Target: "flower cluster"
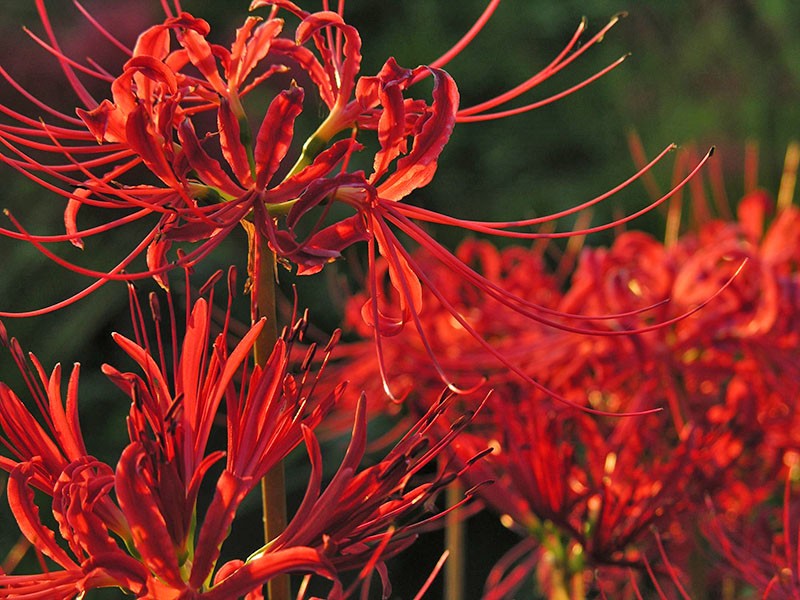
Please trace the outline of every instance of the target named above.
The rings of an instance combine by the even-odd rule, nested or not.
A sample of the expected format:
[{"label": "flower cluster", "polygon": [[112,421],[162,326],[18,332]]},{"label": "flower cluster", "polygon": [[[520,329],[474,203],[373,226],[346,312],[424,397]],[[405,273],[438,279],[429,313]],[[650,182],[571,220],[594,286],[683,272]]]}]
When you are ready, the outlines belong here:
[{"label": "flower cluster", "polygon": [[[435,332],[444,366],[483,394],[493,391],[482,412],[451,450],[465,459],[489,444],[494,452],[463,476],[467,485],[491,479],[495,484],[480,489],[480,498],[522,539],[498,564],[487,581],[486,598],[507,598],[535,571],[544,591],[563,585],[587,585],[590,569],[607,566],[647,569],[660,555],[650,530],[657,527],[677,570],[684,566],[696,550],[696,521],[706,510],[707,495],[730,524],[772,497],[787,460],[797,452],[795,404],[799,394],[797,299],[800,292],[800,211],[793,205],[776,205],[766,192],[754,188],[739,202],[736,217],[695,218],[696,225],[667,244],[637,230],[620,233],[609,248],[584,248],[574,256],[576,265],[572,273],[549,269],[542,247],[496,249],[485,241],[469,240],[458,249],[459,257],[495,283],[558,314],[579,315],[561,329],[521,324],[519,314],[493,308],[484,296],[469,293],[452,272],[427,264],[429,276],[468,317],[467,325],[434,310],[424,312],[425,328]],[[384,349],[397,374],[395,385],[409,386],[405,406],[391,409],[413,417],[427,390],[436,388],[439,379],[435,371],[419,367],[426,351],[413,336],[400,335]],[[513,359],[513,367],[585,410],[577,410],[524,385],[524,380],[493,360],[484,348],[469,344],[471,327]],[[362,342],[341,349],[357,387],[370,385],[377,367]],[[692,197],[696,214],[710,210],[702,196]],[[351,315],[350,324],[364,336],[362,325]],[[608,412],[638,416],[608,417]]]},{"label": "flower cluster", "polygon": [[[465,320],[401,242],[403,238],[423,248],[427,255],[501,306],[509,306],[529,319],[549,322],[554,316],[544,307],[520,299],[479,274],[437,242],[425,228],[432,224],[525,239],[578,235],[587,232],[533,233],[529,230],[604,201],[646,173],[672,146],[626,181],[598,197],[554,215],[510,222],[470,221],[436,213],[407,202],[412,193],[430,182],[456,123],[497,119],[534,109],[576,91],[620,64],[622,58],[584,81],[552,97],[514,109],[497,109],[572,64],[617,22],[618,16],[580,45],[587,23],[582,22],[562,52],[544,69],[507,92],[471,107],[460,107],[456,81],[441,68],[460,53],[485,24],[500,2],[490,1],[475,26],[449,51],[429,65],[406,70],[390,57],[376,76],[360,75],[361,40],[357,30],[342,19],[342,10],[310,13],[286,0],[255,0],[250,10],[270,9],[267,17],[249,16],[228,49],[211,42],[209,23],[163,2],[167,19],[143,32],[130,49],[92,18],[89,23],[129,57],[116,77],[94,63],[82,64],[62,53],[43,2],[36,3],[48,38],[34,40],[54,54],[81,104],[76,117],[60,113],[33,97],[3,70],[0,74],[54,122],[30,117],[8,107],[0,107],[15,123],[0,126],[1,161],[65,199],[65,234],[34,235],[12,214],[13,229],[0,229],[1,234],[30,242],[64,267],[96,279],[86,289],[53,306],[19,313],[0,312],[0,316],[33,316],[75,301],[109,281],[152,277],[166,287],[165,272],[176,266],[192,267],[241,225],[250,237],[253,287],[266,286],[255,272],[270,260],[267,249],[300,274],[314,274],[356,242],[366,242],[368,267],[361,315],[372,333],[387,390],[388,368],[382,357],[382,341],[409,326],[416,330],[442,380],[455,392],[458,387],[441,367],[420,319],[424,286],[432,289],[427,302],[439,304],[457,320]],[[114,266],[102,272],[75,264],[46,249],[45,242],[68,242],[82,248],[89,238],[144,219],[156,219],[146,235]],[[295,127],[307,111],[306,87],[315,90],[326,116],[306,140],[296,140]],[[110,221],[83,229],[77,219],[85,206],[116,214]],[[673,196],[705,162],[705,158],[689,176],[645,209],[589,231],[616,227]],[[356,154],[378,141],[370,173],[348,167]],[[249,105],[254,89],[274,95],[261,115]],[[417,83],[430,76],[434,86],[429,100],[411,96]],[[86,77],[108,87],[108,97],[97,101],[83,82]],[[299,20],[292,36],[286,37],[284,14]],[[147,268],[137,270],[135,259],[144,254]],[[169,258],[172,246],[180,243],[176,258]],[[484,337],[466,328],[484,346]]]},{"label": "flower cluster", "polygon": [[[362,581],[372,574],[369,570],[408,545],[438,515],[419,513],[446,483],[445,473],[418,483],[413,476],[434,460],[470,419],[449,426],[449,435],[432,439],[430,431],[446,411],[448,401],[437,403],[379,463],[360,469],[366,446],[366,422],[363,401],[356,414],[350,445],[338,471],[322,491],[322,453],[313,431],[343,390],[315,394],[317,373],[289,371],[290,348],[301,339],[308,322],[300,320],[284,331],[264,367],[250,365],[250,352],[265,322],[259,321],[230,349],[227,318],[220,333],[211,339],[212,319],[208,301],[200,297],[188,313],[183,339],[172,342],[181,348],[170,369],[162,345],[150,346],[143,319],[135,324],[136,341],[115,333],[115,341],[138,366],[141,373],[124,372],[106,364],[102,371],[131,399],[127,422],[129,440],[114,467],[90,455],[78,419],[78,364],[74,367],[64,396],[59,365],[49,375],[33,355],[28,363],[18,343],[0,329],[0,338],[24,374],[36,411],[5,384],[0,384],[0,425],[3,445],[10,455],[0,458],[0,468],[8,472],[8,500],[21,530],[37,550],[60,567],[38,575],[0,575],[0,597],[35,598],[46,588],[50,598],[71,598],[93,588],[118,587],[141,598],[228,598],[259,594],[263,584],[280,573],[318,574],[334,581],[331,598],[345,595],[338,573],[363,568]],[[266,473],[300,443],[305,443],[312,468],[306,496],[285,531],[246,560],[235,559],[219,566],[222,547],[241,502]],[[48,497],[58,534],[40,517],[34,488]],[[220,418],[226,421],[227,439],[223,448],[214,450],[210,441],[212,427]],[[204,481],[214,485],[211,500],[200,510],[197,497]],[[154,297],[151,301],[157,327],[163,326]],[[325,364],[336,342],[332,339],[321,360]],[[134,295],[134,314],[142,315]],[[305,365],[315,362],[310,354]]]}]

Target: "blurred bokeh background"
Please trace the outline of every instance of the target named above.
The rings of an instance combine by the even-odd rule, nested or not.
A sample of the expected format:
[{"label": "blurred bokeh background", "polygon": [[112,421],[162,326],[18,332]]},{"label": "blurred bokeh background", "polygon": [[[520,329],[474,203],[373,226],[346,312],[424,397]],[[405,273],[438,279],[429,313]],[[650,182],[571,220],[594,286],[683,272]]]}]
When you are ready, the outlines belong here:
[{"label": "blurred bokeh background", "polygon": [[[759,183],[776,192],[786,145],[800,133],[800,4],[789,0],[682,0],[678,2],[633,2],[622,0],[505,0],[485,29],[447,68],[459,84],[464,107],[489,98],[521,82],[547,64],[567,42],[583,16],[588,19],[590,36],[621,10],[628,13],[599,44],[561,74],[517,100],[516,105],[535,101],[574,85],[624,55],[632,54],[620,67],[588,87],[556,103],[527,114],[488,123],[459,125],[442,157],[436,179],[411,200],[457,217],[492,219],[540,215],[582,202],[621,182],[635,170],[627,140],[637,134],[650,157],[670,143],[695,144],[701,153],[714,144],[730,197],[737,198],[743,186],[743,149],[748,140],[759,144]],[[127,366],[109,337],[110,330],[129,332],[125,286],[110,284],[88,298],[53,314],[25,320],[5,319],[6,328],[45,364],[82,362],[81,417],[93,453],[110,461],[118,455],[124,436],[125,399],[100,375],[98,366],[106,361]],[[344,16],[361,31],[364,46],[363,73],[374,74],[390,55],[407,67],[430,62],[449,48],[472,24],[486,4],[481,0],[408,0],[401,2],[348,1]],[[77,103],[53,59],[23,32],[24,25],[39,35],[43,30],[32,1],[14,0],[0,13],[0,64],[32,93],[71,115]],[[0,237],[0,310],[26,310],[47,306],[74,293],[90,282],[55,265],[29,245]],[[34,233],[61,233],[63,200],[34,185],[7,167],[0,166],[0,207],[7,208]],[[125,58],[98,35],[70,2],[47,2],[64,51],[79,61],[90,55],[113,72]],[[157,0],[130,2],[85,0],[87,10],[125,42],[132,44],[138,32],[161,18]],[[346,267],[334,265],[313,281],[300,281],[300,303],[313,309],[315,323],[326,331],[336,326],[343,308],[328,288]],[[183,8],[212,22],[212,40],[227,46],[246,15],[248,1],[186,0]],[[134,227],[88,244],[86,250],[58,249],[63,255],[95,268],[108,268],[123,249],[132,247],[142,230]],[[471,524],[475,547],[493,554],[470,562],[470,583],[477,591],[491,564],[503,551],[503,533],[488,519]],[[592,220],[597,223],[644,206],[650,197],[638,183],[597,209]],[[226,244],[212,263],[203,264],[198,277],[234,262],[244,271],[243,236]],[[40,112],[0,81],[0,103],[35,117]],[[19,377],[7,354],[0,355],[0,379],[20,386]],[[5,515],[0,526],[0,557],[16,539]],[[633,225],[659,233],[664,223],[657,213],[643,218]],[[673,159],[669,158],[653,172],[664,189],[671,178]],[[396,577],[400,597],[424,580],[427,571],[409,577],[409,588],[402,587],[407,575]],[[415,552],[414,565],[424,553],[434,564],[441,548]],[[461,233],[441,230],[439,237],[454,246]],[[295,279],[286,273],[281,284],[287,292]],[[587,243],[602,243],[609,238],[600,234]],[[154,287],[144,280],[140,287],[145,292]]]}]

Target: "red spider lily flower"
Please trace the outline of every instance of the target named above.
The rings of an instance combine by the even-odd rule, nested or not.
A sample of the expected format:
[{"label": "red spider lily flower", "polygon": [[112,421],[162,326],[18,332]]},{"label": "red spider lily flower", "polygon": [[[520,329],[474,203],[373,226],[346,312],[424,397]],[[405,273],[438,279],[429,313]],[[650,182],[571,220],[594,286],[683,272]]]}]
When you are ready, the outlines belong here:
[{"label": "red spider lily flower", "polygon": [[[358,583],[368,588],[372,570],[384,571],[383,561],[397,554],[414,542],[419,534],[438,526],[438,522],[451,510],[455,510],[470,500],[477,488],[467,491],[462,501],[442,511],[435,511],[432,504],[439,492],[486,454],[486,450],[478,451],[458,470],[440,469],[435,478],[417,482],[414,477],[433,461],[442,457],[447,448],[473,418],[474,413],[462,414],[454,420],[444,414],[453,399],[445,397],[434,403],[377,465],[359,471],[357,467],[366,452],[366,403],[363,398],[358,404],[350,445],[340,466],[326,489],[320,492],[321,458],[318,442],[308,433],[306,443],[312,465],[312,475],[303,501],[289,526],[274,540],[267,545],[268,550],[301,544],[320,547],[332,565],[341,570],[360,569]],[[385,575],[381,575],[384,587],[384,597],[389,597],[391,589]]]},{"label": "red spider lily flower", "polygon": [[[82,105],[76,118],[51,110],[20,88],[29,100],[59,120],[54,125],[3,108],[15,124],[1,126],[2,161],[66,199],[66,235],[33,236],[14,218],[15,230],[4,230],[4,234],[29,241],[55,260],[98,281],[65,302],[23,315],[38,314],[78,299],[108,280],[153,276],[165,285],[163,273],[176,264],[190,265],[204,257],[240,224],[258,238],[266,239],[279,258],[296,265],[299,273],[315,273],[355,242],[368,242],[369,268],[363,318],[371,326],[385,382],[382,340],[411,324],[440,376],[454,390],[460,390],[441,366],[421,323],[422,288],[432,286],[415,257],[402,245],[398,231],[494,301],[532,319],[556,323],[559,315],[516,297],[466,266],[425,232],[425,223],[454,226],[482,233],[530,239],[582,234],[623,224],[650,207],[612,223],[577,232],[551,233],[521,232],[602,202],[648,171],[669,149],[621,185],[583,204],[547,217],[499,223],[467,221],[428,211],[406,202],[410,194],[429,183],[456,123],[499,118],[538,107],[578,89],[619,64],[618,60],[591,78],[551,98],[512,110],[495,110],[571,64],[606,34],[617,18],[579,46],[587,25],[581,24],[563,51],[543,70],[501,96],[468,108],[460,108],[455,80],[442,69],[483,27],[500,2],[492,0],[473,28],[451,50],[430,65],[406,70],[390,58],[376,76],[360,76],[361,42],[357,30],[343,21],[342,9],[309,13],[287,0],[256,0],[250,8],[273,7],[265,21],[251,16],[239,30],[229,50],[208,42],[209,24],[162,2],[167,19],[140,35],[120,76],[112,76],[91,62],[86,66],[62,54],[42,0],[36,2],[48,39],[34,38],[55,56]],[[133,251],[107,272],[96,272],[64,261],[45,248],[44,242],[69,241],[80,246],[85,238],[154,214],[159,221]],[[286,69],[311,82],[330,113],[306,142],[292,167],[285,163],[292,150],[295,123],[303,109],[304,90],[293,84],[273,97],[254,136],[242,100],[265,80]],[[379,144],[370,173],[346,170],[350,156],[361,148],[360,135],[374,131]],[[81,206],[123,210],[123,215],[102,225],[81,230],[76,221]],[[440,304],[486,349],[507,366],[508,361],[474,332],[465,317],[449,304],[439,289],[432,288],[431,301]],[[408,97],[413,84],[430,75],[434,81],[431,101]],[[96,101],[81,80],[85,75],[111,87],[108,99]],[[282,37],[281,9],[301,18],[293,40]],[[166,255],[175,242],[195,242],[197,247],[172,262]],[[353,215],[331,224],[326,217],[333,203],[346,205]],[[146,253],[148,270],[132,273],[131,262]],[[121,49],[126,47],[90,16],[90,23]],[[145,183],[137,169],[143,165],[159,183]],[[201,112],[216,116],[212,129],[201,125]],[[303,237],[298,234],[300,221],[311,223]],[[675,189],[651,204],[657,206],[675,193]],[[41,154],[54,157],[53,163],[42,163]],[[0,72],[18,89],[10,75]]]},{"label": "red spider lily flower", "polygon": [[[473,415],[462,415],[450,425],[442,425],[450,399],[437,401],[382,460],[367,468],[360,468],[366,447],[366,402],[357,408],[351,443],[338,471],[323,490],[322,453],[313,432],[343,390],[317,393],[317,376],[309,372],[317,350],[310,349],[298,374],[289,372],[291,349],[301,339],[308,322],[303,318],[285,330],[263,367],[249,365],[249,355],[265,321],[259,321],[230,349],[227,344],[230,305],[220,333],[211,341],[210,299],[199,298],[189,310],[183,342],[173,339],[174,360],[162,343],[161,330],[176,330],[171,298],[168,323],[162,322],[157,301],[151,297],[157,344],[150,344],[142,309],[133,293],[134,340],[115,334],[115,340],[140,368],[140,375],[104,365],[103,372],[132,399],[127,422],[130,439],[114,469],[88,454],[78,420],[78,366],[71,375],[65,403],[62,399],[60,366],[48,376],[34,356],[30,369],[17,342],[0,329],[0,337],[20,367],[37,407],[32,410],[4,384],[0,384],[0,441],[10,454],[0,459],[0,467],[9,472],[8,498],[21,532],[60,568],[41,575],[0,575],[0,597],[37,598],[44,588],[55,598],[73,598],[92,588],[119,587],[143,599],[259,597],[262,586],[276,575],[293,572],[333,579],[330,598],[342,598],[369,587],[374,571],[380,574],[385,590],[390,590],[383,563],[412,544],[419,533],[434,527],[446,512],[432,509],[434,499],[459,473],[442,469],[432,478],[420,478],[420,472],[440,457],[455,437],[468,425]],[[282,534],[244,560],[217,565],[240,504],[266,472],[304,441],[312,467],[305,499]],[[201,514],[198,509],[198,489],[216,463],[224,461],[212,498]],[[33,487],[50,496],[52,513],[59,526],[58,534],[43,523]],[[211,426],[223,413],[228,437],[223,451],[210,448]],[[357,571],[355,582],[345,589],[339,581],[339,572]],[[337,340],[321,349],[323,365]],[[467,467],[481,457],[480,452],[466,461]],[[470,500],[471,492],[453,509]]]},{"label": "red spider lily flower", "polygon": [[[255,324],[231,351],[226,346],[227,321],[209,349],[211,323],[207,300],[200,298],[187,318],[186,334],[171,373],[165,367],[168,361],[161,343],[153,355],[141,321],[136,327],[137,342],[118,335],[114,338],[140,367],[144,376],[104,367],[105,373],[132,398],[128,427],[130,440],[115,469],[87,454],[77,417],[77,365],[71,377],[65,405],[62,400],[59,366],[48,377],[35,358],[29,374],[16,341],[1,336],[22,368],[44,426],[11,390],[0,384],[3,444],[11,454],[0,466],[9,472],[8,498],[20,528],[61,570],[38,576],[0,575],[0,597],[36,598],[45,585],[59,598],[72,598],[91,588],[117,586],[143,598],[237,597],[257,588],[278,573],[300,571],[334,578],[332,566],[317,549],[297,545],[270,552],[235,569],[216,585],[208,585],[238,505],[266,471],[303,440],[335,401],[335,392],[313,401],[314,378],[305,372],[296,377],[286,371],[291,346],[303,328],[303,321],[284,333],[264,367],[248,367],[248,358],[264,321]],[[202,479],[225,454],[227,458],[215,495],[195,531],[197,496]],[[40,521],[31,485],[52,496],[52,510],[69,550],[58,545],[56,534]],[[229,436],[226,453],[208,449],[210,429],[222,402],[226,404]],[[120,541],[133,551],[123,551]],[[134,301],[135,314],[142,314]]]},{"label": "red spider lily flower", "polygon": [[[453,446],[455,453],[469,456],[488,439],[495,452],[466,472],[465,483],[489,478],[495,484],[480,489],[478,495],[492,511],[502,515],[502,522],[522,537],[499,562],[487,581],[486,590],[503,589],[511,593],[535,573],[546,589],[557,578],[583,580],[592,569],[606,564],[644,569],[652,547],[646,535],[651,526],[669,527],[693,510],[708,487],[705,471],[715,460],[725,437],[718,433],[707,433],[697,428],[676,441],[669,439],[665,415],[615,419],[603,424],[597,417],[578,411],[544,409],[545,402],[495,397],[486,408],[496,421],[491,425],[485,414],[474,432],[465,432]],[[513,411],[516,419],[508,420],[508,412]],[[493,599],[506,596],[489,594]]]}]

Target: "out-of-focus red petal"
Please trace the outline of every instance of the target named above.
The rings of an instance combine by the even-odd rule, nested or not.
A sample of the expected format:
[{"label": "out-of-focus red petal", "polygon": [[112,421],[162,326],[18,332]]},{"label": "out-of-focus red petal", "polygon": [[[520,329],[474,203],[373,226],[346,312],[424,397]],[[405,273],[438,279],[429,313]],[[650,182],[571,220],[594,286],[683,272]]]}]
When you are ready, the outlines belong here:
[{"label": "out-of-focus red petal", "polygon": [[750,242],[756,244],[760,241],[763,235],[765,222],[767,217],[772,211],[774,202],[770,196],[765,190],[757,189],[742,198],[737,208],[737,220],[747,236]]}]

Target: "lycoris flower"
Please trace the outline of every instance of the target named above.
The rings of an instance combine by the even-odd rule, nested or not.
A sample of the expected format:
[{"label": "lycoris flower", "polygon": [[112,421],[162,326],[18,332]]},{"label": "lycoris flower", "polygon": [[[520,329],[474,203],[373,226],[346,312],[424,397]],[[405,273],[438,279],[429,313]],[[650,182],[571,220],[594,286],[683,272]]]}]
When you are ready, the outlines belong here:
[{"label": "lycoris flower", "polygon": [[[190,266],[203,258],[240,223],[248,232],[256,265],[267,243],[279,260],[306,274],[315,273],[353,243],[366,242],[369,266],[363,317],[372,329],[384,381],[387,377],[381,342],[411,323],[443,381],[459,390],[442,367],[420,322],[424,288],[433,285],[416,258],[402,245],[397,231],[500,305],[508,306],[529,318],[553,324],[559,316],[533,303],[523,301],[479,275],[438,243],[422,226],[427,223],[454,226],[482,233],[522,238],[559,237],[604,229],[629,220],[641,212],[586,231],[550,234],[521,231],[574,213],[606,199],[642,175],[670,149],[618,187],[576,207],[548,217],[498,223],[467,221],[435,213],[407,202],[411,193],[429,183],[456,123],[501,118],[536,108],[578,89],[620,64],[621,59],[561,94],[508,111],[500,107],[571,64],[609,31],[618,16],[582,45],[578,44],[587,26],[583,21],[563,51],[543,70],[507,92],[472,107],[460,107],[456,81],[442,68],[476,36],[500,2],[492,0],[471,30],[449,51],[429,65],[406,70],[389,58],[376,76],[360,76],[361,41],[357,30],[342,19],[343,7],[311,13],[286,0],[255,0],[250,9],[272,8],[266,18],[248,17],[229,49],[210,43],[208,23],[164,2],[165,21],[145,31],[130,50],[90,16],[91,25],[129,55],[121,74],[113,76],[93,63],[81,64],[62,54],[42,0],[36,2],[48,39],[37,41],[55,55],[82,105],[74,117],[51,110],[20,89],[35,104],[59,120],[54,124],[2,109],[16,123],[0,126],[0,141],[6,149],[1,160],[66,199],[65,235],[34,236],[14,217],[15,229],[3,229],[4,234],[29,241],[60,263],[97,281],[70,299],[47,308],[18,314],[35,315],[78,299],[108,280],[152,276],[165,285],[164,272],[176,265]],[[60,259],[43,246],[44,242],[69,241],[80,247],[89,237],[154,214],[158,222],[132,251],[106,272],[93,271]],[[328,113],[299,150],[295,141],[295,125],[304,108],[306,90],[293,82],[273,96],[253,133],[245,99],[255,88],[287,71],[298,81],[310,81]],[[351,157],[362,149],[364,133],[378,137],[371,173],[348,170]],[[80,229],[77,219],[83,206],[119,210],[122,215],[101,225]],[[438,289],[431,288],[430,301],[445,308],[482,346],[488,345]],[[80,79],[86,75],[110,86],[107,98],[97,101]],[[430,101],[409,96],[414,84],[429,76],[434,82]],[[281,10],[301,20],[292,38],[282,36],[285,26]],[[172,261],[167,257],[172,244],[189,241],[197,246]],[[131,263],[145,253],[148,269],[137,272]],[[333,205],[343,206],[351,215],[329,218]],[[657,205],[673,194],[674,190],[652,203]],[[53,163],[43,162],[42,155],[53,156]],[[139,175],[143,165],[151,176]],[[255,287],[265,284],[255,277]]]},{"label": "lycoris flower", "polygon": [[[35,576],[10,575],[0,577],[0,596],[36,597],[36,590],[47,584],[56,598],[72,598],[88,588],[118,586],[140,597],[176,598],[190,591],[209,591],[210,597],[229,598],[224,592],[210,592],[207,586],[238,505],[265,472],[305,438],[303,430],[316,425],[335,400],[333,392],[316,402],[306,395],[314,387],[306,375],[298,379],[287,373],[288,350],[302,326],[284,334],[264,368],[247,366],[248,356],[264,322],[257,323],[230,352],[226,345],[227,325],[209,349],[210,313],[207,301],[201,298],[190,311],[180,355],[170,373],[165,367],[163,348],[154,356],[143,329],[136,328],[137,342],[118,335],[116,341],[142,369],[143,376],[106,366],[103,371],[132,398],[128,424],[129,441],[115,469],[89,455],[78,422],[78,365],[72,371],[64,404],[59,365],[48,375],[36,360],[27,381],[45,426],[39,425],[33,412],[5,384],[0,384],[3,442],[12,455],[2,459],[2,467],[9,472],[9,501],[20,528],[61,569]],[[241,568],[250,575],[231,573],[222,589],[234,589],[233,596],[261,587],[262,582],[279,573],[301,569],[332,577],[332,568],[315,550],[291,548]],[[195,539],[196,504],[199,487],[208,472],[224,455],[228,457],[204,519],[198,519]],[[60,548],[54,533],[39,520],[31,485],[52,496],[52,511],[70,551]],[[222,403],[227,407],[229,435],[227,453],[208,449],[212,425]],[[24,373],[28,371],[20,347],[2,331],[2,339]],[[136,550],[131,555],[118,542]]]},{"label": "lycoris flower", "polygon": [[[0,341],[8,347],[26,379],[35,409],[0,382],[0,441],[8,453],[0,459],[0,468],[8,472],[8,500],[23,535],[59,567],[36,575],[0,574],[0,598],[39,598],[45,589],[49,598],[76,598],[88,589],[115,586],[144,599],[195,598],[226,599],[259,593],[264,584],[277,575],[294,572],[333,579],[332,598],[348,595],[337,576],[341,571],[362,570],[354,585],[367,585],[373,570],[414,541],[417,532],[428,527],[437,515],[418,514],[454,476],[443,471],[431,481],[417,481],[415,475],[440,454],[470,419],[461,418],[444,438],[431,439],[431,431],[449,402],[436,403],[430,411],[382,461],[359,471],[366,443],[366,422],[363,402],[357,413],[350,447],[336,475],[323,491],[321,450],[312,432],[342,391],[315,394],[317,376],[307,369],[315,361],[310,353],[301,372],[289,372],[291,349],[308,324],[302,319],[286,329],[263,367],[249,365],[253,345],[265,322],[259,321],[231,348],[227,347],[229,313],[220,334],[212,339],[209,300],[197,299],[187,318],[185,336],[171,345],[181,351],[172,361],[162,345],[149,343],[140,307],[132,295],[136,318],[134,340],[117,334],[114,339],[139,367],[140,373],[125,372],[107,365],[102,370],[132,401],[127,421],[129,440],[115,467],[89,455],[78,417],[78,365],[72,371],[64,397],[60,365],[48,374],[34,356],[31,370],[18,343],[0,328]],[[285,532],[247,559],[219,565],[222,548],[240,504],[268,470],[302,442],[308,447],[312,470],[306,497]],[[59,532],[51,530],[40,517],[34,487],[47,495]],[[200,486],[221,463],[212,498],[203,511],[197,507]],[[228,437],[224,449],[213,449],[209,440],[213,424],[223,419]],[[161,323],[157,301],[150,300],[157,327],[175,330],[175,323]],[[322,350],[325,364],[336,339]]]},{"label": "lycoris flower", "polygon": [[787,462],[782,504],[776,503],[774,497],[754,507],[749,514],[728,515],[716,513],[705,523],[705,533],[712,547],[721,555],[724,562],[720,569],[723,573],[732,574],[757,590],[761,598],[768,600],[790,600],[800,596],[800,558],[798,554],[800,530],[798,526],[798,504],[792,497],[792,488],[796,486],[797,456],[795,453]]}]

